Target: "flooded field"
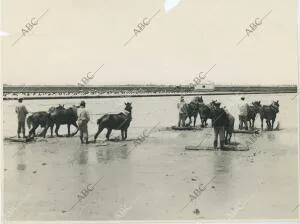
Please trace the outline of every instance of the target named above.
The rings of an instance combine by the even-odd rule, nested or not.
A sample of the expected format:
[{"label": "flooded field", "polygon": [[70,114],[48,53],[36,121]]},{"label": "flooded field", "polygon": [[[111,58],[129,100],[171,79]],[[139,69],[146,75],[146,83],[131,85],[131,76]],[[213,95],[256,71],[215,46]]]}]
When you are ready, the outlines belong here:
[{"label": "flooded field", "polygon": [[[105,141],[106,129],[101,133],[96,144],[81,145],[78,135],[70,138],[40,138],[30,143],[13,143],[4,141],[4,207],[7,220],[123,220],[170,220],[179,219],[190,220],[243,219],[298,219],[298,160],[297,99],[292,100],[294,94],[272,94],[268,95],[246,95],[247,103],[259,99],[263,105],[269,105],[272,100],[279,100],[280,107],[275,126],[280,122],[280,131],[264,131],[251,143],[249,151],[240,152],[228,151],[187,151],[184,146],[191,145],[213,146],[213,131],[211,127],[195,131],[174,131],[165,128],[177,124],[178,116],[176,105],[180,97],[166,97],[98,99],[85,99],[91,118],[89,129],[90,139],[97,132],[96,121],[103,114],[109,112],[118,113],[124,109],[124,101],[132,102],[133,109],[132,113],[133,119],[128,130],[128,139],[124,141]],[[17,118],[15,112],[16,101],[5,101],[3,106],[4,122],[4,137],[15,136],[17,128]],[[47,111],[49,107],[63,104],[67,107],[80,102],[77,98],[68,100],[29,100],[24,102],[30,112]],[[241,95],[203,96],[204,102],[208,103],[217,98],[236,118],[235,128],[238,127],[238,111],[237,104]],[[251,134],[233,134],[232,141],[245,145]],[[150,135],[137,145],[135,141],[146,132]],[[112,139],[118,139],[121,131],[112,131]],[[67,134],[67,126],[61,126],[59,133]],[[260,128],[260,120],[257,115],[255,126]],[[192,97],[186,97],[188,103]],[[196,195],[195,189],[201,189]],[[201,124],[198,116],[197,125]]]}]

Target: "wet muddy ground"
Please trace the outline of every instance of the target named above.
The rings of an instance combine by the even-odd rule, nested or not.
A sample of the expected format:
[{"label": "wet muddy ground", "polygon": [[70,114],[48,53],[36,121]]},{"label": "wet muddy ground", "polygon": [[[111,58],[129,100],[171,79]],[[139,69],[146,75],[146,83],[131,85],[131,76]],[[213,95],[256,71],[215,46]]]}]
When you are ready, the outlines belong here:
[{"label": "wet muddy ground", "polygon": [[[4,200],[5,216],[9,220],[149,220],[200,219],[298,219],[298,184],[297,119],[296,105],[287,100],[291,96],[270,96],[270,99],[263,99],[267,102],[276,97],[280,102],[280,114],[278,118],[282,130],[269,132],[263,131],[258,137],[252,138],[249,151],[187,151],[184,146],[191,145],[212,146],[213,130],[209,128],[193,131],[176,131],[165,128],[176,124],[177,119],[176,106],[177,98],[137,99],[133,100],[133,122],[128,132],[128,141],[105,141],[103,132],[95,144],[81,145],[78,136],[70,138],[41,138],[29,143],[13,143],[4,141]],[[7,103],[4,112],[4,136],[14,136],[15,123],[12,104]],[[109,101],[95,105],[97,100],[86,101],[91,113],[99,113],[116,109]],[[234,134],[232,140],[244,146],[252,134]],[[235,116],[234,103],[239,96],[232,96],[231,100],[225,97],[218,100],[231,107]],[[25,102],[34,109],[42,107],[43,101]],[[144,131],[148,132],[152,129],[148,137],[137,145],[136,141]],[[93,122],[99,115],[92,116],[92,121],[89,127],[91,136],[97,130]],[[112,138],[117,138],[121,134],[114,130]],[[60,133],[66,133],[66,127],[62,127]],[[59,101],[46,101],[53,104]],[[259,127],[259,120],[254,124]],[[261,96],[252,96],[256,99]]]}]

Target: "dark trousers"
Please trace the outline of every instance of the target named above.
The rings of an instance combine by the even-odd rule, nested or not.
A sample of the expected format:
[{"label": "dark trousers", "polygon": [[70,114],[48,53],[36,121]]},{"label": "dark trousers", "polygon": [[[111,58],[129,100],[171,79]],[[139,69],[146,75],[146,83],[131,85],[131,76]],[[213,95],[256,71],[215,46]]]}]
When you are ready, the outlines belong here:
[{"label": "dark trousers", "polygon": [[244,124],[245,125],[245,129],[248,130],[248,126],[247,121],[248,123],[247,118],[247,116],[239,115],[239,129],[243,129]]},{"label": "dark trousers", "polygon": [[218,135],[220,139],[220,145],[222,149],[224,145],[225,135],[225,130],[224,126],[219,127],[215,127],[214,125],[214,147],[216,148],[218,144]]},{"label": "dark trousers", "polygon": [[87,141],[88,139],[88,122],[86,120],[82,121],[80,120],[78,123],[80,134],[80,138],[82,142],[83,138]]},{"label": "dark trousers", "polygon": [[80,121],[79,124],[80,137],[88,138],[88,128],[87,121]]},{"label": "dark trousers", "polygon": [[181,127],[185,127],[185,123],[187,116],[186,114],[180,113],[179,112],[179,116],[178,127],[183,126]]},{"label": "dark trousers", "polygon": [[21,131],[22,133],[24,138],[25,136],[25,121],[18,121],[18,131],[17,129],[18,136],[19,138]]}]

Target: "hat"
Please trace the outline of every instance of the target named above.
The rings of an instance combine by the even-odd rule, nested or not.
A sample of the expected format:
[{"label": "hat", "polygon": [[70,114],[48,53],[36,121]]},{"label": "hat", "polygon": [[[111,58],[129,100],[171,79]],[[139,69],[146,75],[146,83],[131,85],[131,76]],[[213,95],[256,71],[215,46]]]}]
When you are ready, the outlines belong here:
[{"label": "hat", "polygon": [[81,101],[80,104],[80,106],[85,106],[86,102],[85,104],[85,101]]},{"label": "hat", "polygon": [[217,106],[220,106],[222,104],[219,102],[215,102],[216,107]]}]

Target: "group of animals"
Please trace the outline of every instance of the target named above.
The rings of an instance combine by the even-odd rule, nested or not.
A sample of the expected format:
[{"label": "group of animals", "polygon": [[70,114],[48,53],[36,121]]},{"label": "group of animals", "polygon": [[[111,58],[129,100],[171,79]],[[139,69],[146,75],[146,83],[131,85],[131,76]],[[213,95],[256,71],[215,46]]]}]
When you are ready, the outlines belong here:
[{"label": "group of animals", "polygon": [[[254,124],[257,114],[261,115],[260,116],[261,122],[261,129],[263,129],[263,122],[265,118],[266,123],[269,130],[273,130],[274,124],[276,117],[276,115],[279,111],[279,101],[272,101],[271,105],[261,105],[261,101],[256,101],[252,102],[252,105],[249,105],[248,112],[247,120],[250,128],[254,128]],[[202,96],[198,97],[195,97],[191,102],[187,104],[189,123],[190,125],[192,122],[192,116],[193,118],[193,124],[195,128],[198,113],[201,120],[201,127],[207,126],[207,120],[212,118],[216,107],[215,103],[218,101],[214,100],[208,104],[204,104]],[[230,142],[231,137],[234,129],[234,118],[227,110],[227,120],[225,128],[225,142]]]},{"label": "group of animals", "polygon": [[[254,124],[256,116],[259,113],[261,121],[261,127],[263,130],[263,121],[265,118],[268,129],[273,129],[274,124],[276,117],[276,115],[279,111],[279,101],[277,100],[278,101],[273,101],[271,105],[261,105],[261,101],[256,101],[252,102],[252,105],[249,105],[248,116],[247,116],[249,124],[249,127],[254,127]],[[214,100],[208,104],[209,105],[204,104],[202,96],[199,97],[195,97],[188,105],[188,116],[191,124],[191,119],[193,116],[194,120],[194,128],[195,126],[198,113],[200,116],[201,121],[201,125],[202,127],[207,126],[207,121],[208,119],[212,119],[212,115],[215,108],[216,108],[215,103],[218,100]]]},{"label": "group of animals", "polygon": [[[61,137],[58,132],[60,125],[67,125],[68,129],[68,137],[71,137],[70,128],[71,124],[76,127],[76,132],[73,133],[72,136],[76,135],[79,129],[77,122],[78,117],[77,113],[77,109],[79,106],[74,105],[68,108],[64,108],[64,105],[60,105],[57,107],[51,107],[47,112],[45,111],[35,112],[27,118],[27,124],[29,129],[30,129],[29,133],[28,138],[34,137],[36,135],[35,130],[40,126],[44,128],[40,136],[43,136],[45,138],[48,128],[50,127],[51,133],[51,137],[53,137],[53,128],[56,124],[55,132],[57,137]],[[104,114],[101,118],[97,120],[98,130],[94,137],[95,141],[104,128],[107,128],[107,132],[106,137],[108,141],[112,130],[121,130],[122,141],[127,138],[127,130],[129,126],[132,119],[132,107],[131,103],[127,102],[125,106],[124,112],[116,114]]]},{"label": "group of animals", "polygon": [[[45,137],[49,126],[51,131],[51,136],[53,136],[53,130],[54,124],[56,125],[55,132],[58,137],[62,136],[58,134],[58,132],[60,125],[64,125],[67,124],[68,130],[68,136],[71,136],[70,129],[71,124],[77,128],[77,131],[71,135],[75,135],[78,131],[77,118],[78,120],[77,110],[78,106],[74,106],[67,108],[61,105],[57,107],[51,107],[48,112],[44,111],[36,112],[27,117],[27,124],[29,129],[30,129],[28,138],[35,136],[35,130],[40,126],[44,129],[40,136]],[[109,139],[112,130],[121,130],[122,141],[127,138],[127,130],[132,119],[131,113],[132,111],[132,107],[131,103],[125,103],[125,112],[117,114],[106,114],[97,120],[98,130],[94,137],[94,141],[105,127],[107,130],[106,138]],[[248,117],[249,127],[254,128],[254,124],[256,116],[259,112],[261,121],[261,127],[263,130],[263,121],[265,118],[268,129],[272,129],[276,118],[276,115],[279,111],[279,102],[278,101],[273,101],[271,105],[261,105],[261,101],[255,101],[249,106]],[[202,127],[207,126],[207,120],[212,118],[213,113],[216,107],[215,102],[217,101],[213,101],[208,104],[204,104],[202,96],[198,97],[195,97],[191,102],[187,104],[189,121],[192,122],[191,118],[193,117],[193,123],[195,128],[198,113],[200,116]],[[234,127],[234,117],[228,113],[228,121],[225,130],[226,136],[228,136],[230,140]]]}]

